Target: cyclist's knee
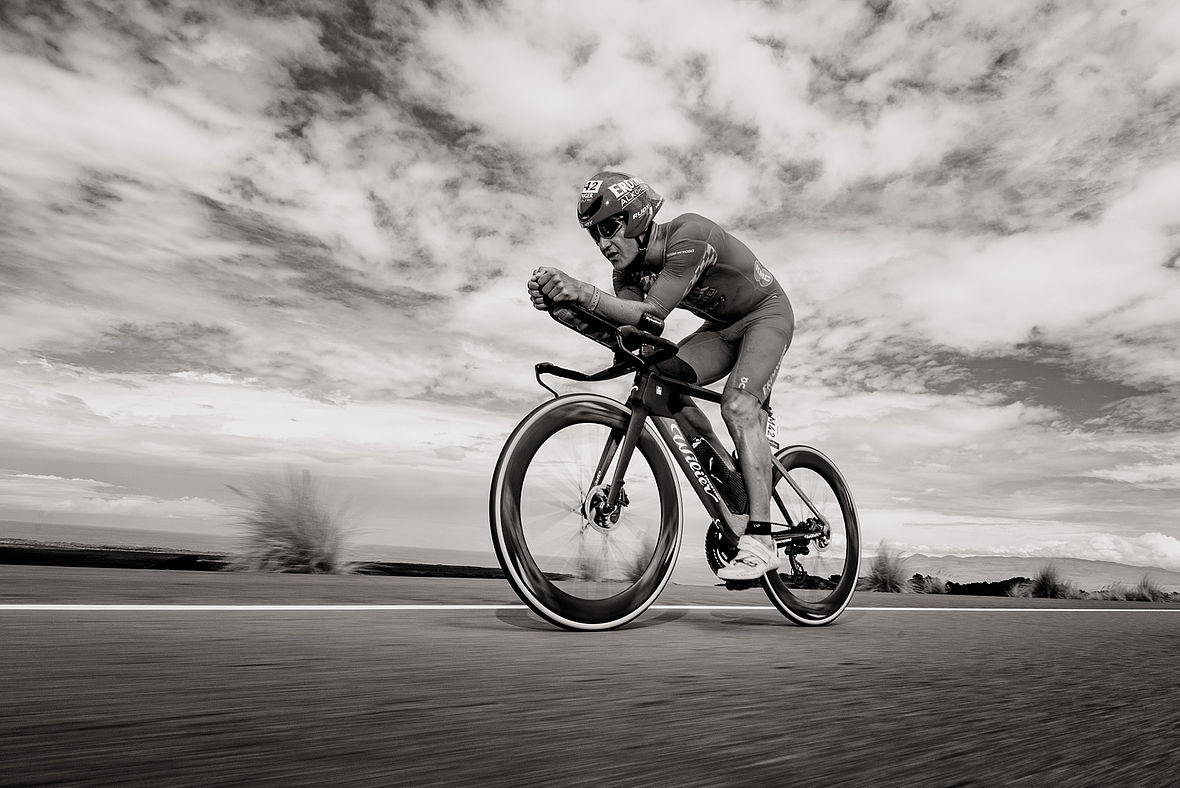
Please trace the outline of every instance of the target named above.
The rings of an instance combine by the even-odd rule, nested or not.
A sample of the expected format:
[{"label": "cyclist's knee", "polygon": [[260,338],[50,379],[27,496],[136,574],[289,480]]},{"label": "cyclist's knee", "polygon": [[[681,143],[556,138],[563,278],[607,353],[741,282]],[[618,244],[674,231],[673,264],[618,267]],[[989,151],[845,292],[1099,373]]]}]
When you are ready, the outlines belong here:
[{"label": "cyclist's knee", "polygon": [[722,394],[721,411],[723,419],[729,427],[741,429],[745,428],[756,429],[760,427],[760,417],[761,403],[751,390],[728,388]]}]

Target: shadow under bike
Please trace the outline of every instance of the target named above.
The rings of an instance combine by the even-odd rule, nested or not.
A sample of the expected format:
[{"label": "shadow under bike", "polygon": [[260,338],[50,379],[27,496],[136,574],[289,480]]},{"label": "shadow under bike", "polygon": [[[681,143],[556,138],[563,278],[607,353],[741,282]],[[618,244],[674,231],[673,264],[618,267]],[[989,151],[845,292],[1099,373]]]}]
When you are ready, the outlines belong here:
[{"label": "shadow under bike", "polygon": [[[555,396],[528,414],[508,437],[493,474],[490,501],[491,532],[496,554],[510,585],[525,604],[544,619],[560,627],[578,630],[605,630],[625,625],[643,613],[657,598],[673,574],[682,539],[681,507],[674,467],[679,469],[712,519],[705,546],[707,560],[714,572],[735,555],[737,539],[745,528],[745,491],[737,471],[717,464],[718,451],[674,417],[686,399],[720,402],[721,394],[659,373],[655,365],[675,355],[677,344],[659,336],[663,324],[655,320],[636,326],[616,326],[579,308],[561,305],[554,318],[616,351],[616,363],[595,373],[583,373],[546,362],[535,365],[538,382]],[[774,606],[793,623],[808,626],[831,624],[848,606],[856,586],[860,554],[859,528],[854,503],[844,478],[830,458],[811,446],[791,445],[772,453],[772,519],[782,523],[772,532],[784,565],[759,581]],[[634,384],[625,403],[592,392],[559,395],[541,379],[544,374],[581,382],[607,381],[634,372]]]}]

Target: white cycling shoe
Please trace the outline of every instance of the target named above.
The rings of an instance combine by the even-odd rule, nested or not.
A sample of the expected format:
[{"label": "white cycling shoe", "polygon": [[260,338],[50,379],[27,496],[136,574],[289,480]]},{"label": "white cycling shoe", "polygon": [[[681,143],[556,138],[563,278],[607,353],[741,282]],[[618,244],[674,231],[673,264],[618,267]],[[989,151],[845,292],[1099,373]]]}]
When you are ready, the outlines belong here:
[{"label": "white cycling shoe", "polygon": [[767,546],[748,535],[742,535],[738,542],[738,553],[730,563],[717,571],[717,576],[724,580],[752,580],[760,578],[768,572],[778,569],[781,565],[781,560],[776,549]]}]

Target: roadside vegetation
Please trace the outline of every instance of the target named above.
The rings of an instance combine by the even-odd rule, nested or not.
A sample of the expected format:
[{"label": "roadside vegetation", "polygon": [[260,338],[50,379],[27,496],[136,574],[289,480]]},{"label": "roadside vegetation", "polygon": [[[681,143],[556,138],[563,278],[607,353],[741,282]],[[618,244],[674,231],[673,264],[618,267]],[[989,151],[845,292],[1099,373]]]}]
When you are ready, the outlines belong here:
[{"label": "roadside vegetation", "polygon": [[624,574],[625,579],[632,582],[639,580],[649,565],[655,550],[656,539],[653,533],[645,533],[640,539],[638,543],[625,559]]},{"label": "roadside vegetation", "polygon": [[1017,577],[999,581],[958,583],[937,575],[913,574],[907,578],[905,571],[906,560],[900,551],[882,542],[858,584],[858,590],[894,593],[944,594],[983,596],[1004,596],[1024,598],[1112,600],[1117,601],[1180,602],[1180,594],[1169,593],[1156,581],[1145,574],[1135,586],[1116,582],[1091,593],[1081,589],[1052,563],[1045,564],[1033,578]]},{"label": "roadside vegetation", "polygon": [[917,573],[910,580],[911,587],[916,593],[929,594],[944,594],[948,593],[947,583],[945,579],[939,576],[930,576]]},{"label": "roadside vegetation", "polygon": [[344,549],[349,533],[342,509],[327,502],[319,484],[306,469],[300,472],[291,469],[282,477],[256,480],[249,489],[229,488],[244,500],[236,520],[242,531],[241,547],[226,568],[233,570],[308,573],[342,573],[350,570],[344,559]]},{"label": "roadside vegetation", "polygon": [[905,573],[905,561],[900,551],[887,545],[883,540],[879,545],[867,572],[858,585],[859,590],[896,593],[913,591],[913,587]]},{"label": "roadside vegetation", "polygon": [[1029,582],[1014,584],[1008,593],[1013,597],[1036,598],[1069,599],[1083,598],[1083,596],[1069,579],[1064,577],[1053,564],[1047,564],[1041,568]]},{"label": "roadside vegetation", "polygon": [[1124,601],[1138,601],[1157,602],[1168,601],[1172,600],[1172,595],[1164,591],[1159,584],[1145,574],[1136,586],[1130,587],[1122,583],[1115,583],[1090,594],[1090,598],[1107,600]]},{"label": "roadside vegetation", "polygon": [[1136,587],[1132,598],[1138,601],[1148,601],[1152,602],[1165,601],[1170,601],[1172,595],[1163,591],[1160,585],[1145,575],[1139,582]]},{"label": "roadside vegetation", "polygon": [[655,535],[645,535],[632,545],[609,549],[606,542],[596,534],[588,530],[582,534],[582,541],[575,557],[574,576],[582,581],[613,580],[625,580],[633,583],[640,578],[649,566],[655,547]]}]

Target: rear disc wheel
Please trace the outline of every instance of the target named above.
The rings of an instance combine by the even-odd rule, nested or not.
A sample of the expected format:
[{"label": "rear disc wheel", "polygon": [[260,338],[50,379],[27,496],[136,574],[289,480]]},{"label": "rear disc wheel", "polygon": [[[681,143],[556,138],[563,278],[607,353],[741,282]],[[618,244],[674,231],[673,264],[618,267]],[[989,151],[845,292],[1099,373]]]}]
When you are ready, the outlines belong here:
[{"label": "rear disc wheel", "polygon": [[859,526],[855,506],[846,482],[835,464],[818,450],[805,446],[792,446],[779,451],[776,456],[791,478],[789,482],[775,466],[771,510],[792,526],[791,533],[800,535],[793,538],[778,538],[782,567],[762,578],[763,588],[774,605],[792,622],[806,626],[818,626],[831,623],[846,609],[856,588],[860,556]]}]

